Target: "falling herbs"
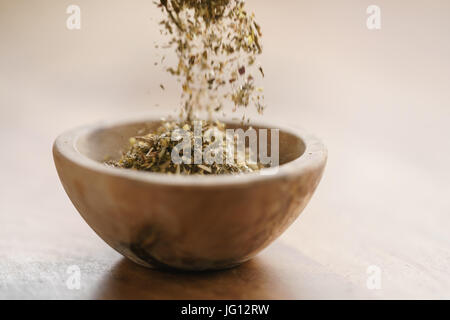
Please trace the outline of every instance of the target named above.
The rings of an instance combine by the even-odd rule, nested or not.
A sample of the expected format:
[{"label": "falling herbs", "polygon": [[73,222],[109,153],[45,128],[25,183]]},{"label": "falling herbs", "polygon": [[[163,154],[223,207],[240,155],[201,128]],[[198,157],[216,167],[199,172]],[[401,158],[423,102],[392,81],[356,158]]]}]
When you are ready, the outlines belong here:
[{"label": "falling herbs", "polygon": [[199,112],[206,111],[211,120],[215,113],[223,110],[227,103],[232,105],[234,112],[240,107],[246,108],[252,103],[260,114],[264,111],[263,92],[262,88],[256,86],[254,79],[265,76],[262,67],[257,64],[257,56],[262,53],[260,38],[262,34],[260,26],[256,23],[254,14],[249,14],[245,9],[245,2],[240,0],[162,0],[156,4],[161,8],[164,18],[160,23],[164,33],[170,38],[165,48],[174,49],[178,61],[177,65],[167,68],[168,72],[180,80],[182,87],[182,107],[180,116],[184,119],[193,120]]},{"label": "falling herbs", "polygon": [[[156,46],[176,53],[177,63],[165,69],[181,83],[181,103],[179,111],[179,121],[174,122],[164,121],[159,129],[147,135],[130,138],[130,149],[117,161],[111,161],[106,164],[116,167],[173,174],[234,174],[258,171],[262,166],[254,163],[234,161],[233,163],[196,163],[183,162],[177,165],[171,157],[174,149],[180,143],[173,138],[181,128],[191,137],[194,146],[197,135],[193,131],[193,122],[199,120],[199,115],[206,112],[208,120],[201,120],[201,138],[208,132],[215,130],[225,135],[226,128],[224,124],[214,120],[217,114],[223,113],[229,106],[234,113],[240,109],[244,110],[250,105],[255,106],[258,113],[262,114],[265,108],[263,90],[256,83],[264,77],[264,70],[257,62],[257,58],[262,52],[260,38],[262,34],[260,26],[256,23],[254,14],[249,14],[245,9],[245,0],[160,0],[154,2],[161,10],[164,18],[160,22],[161,32],[168,37],[168,43]],[[237,155],[227,148],[225,139],[219,148],[207,139],[201,139],[202,147],[225,156],[232,154],[235,161]],[[165,55],[158,64],[164,65]],[[246,149],[246,160],[250,155],[250,151]],[[244,111],[241,122],[246,120]],[[159,88],[165,89],[162,83]]]}]

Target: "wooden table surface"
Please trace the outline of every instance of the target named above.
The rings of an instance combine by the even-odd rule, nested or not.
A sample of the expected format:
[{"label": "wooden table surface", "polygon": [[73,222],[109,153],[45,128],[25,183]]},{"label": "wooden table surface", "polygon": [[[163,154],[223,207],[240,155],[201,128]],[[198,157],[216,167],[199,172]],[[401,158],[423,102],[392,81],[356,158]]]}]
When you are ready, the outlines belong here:
[{"label": "wooden table surface", "polygon": [[[263,119],[300,126],[322,138],[329,150],[329,162],[321,184],[306,210],[284,235],[252,261],[231,270],[208,273],[169,273],[144,269],[128,261],[105,244],[84,222],[71,204],[59,182],[51,156],[52,142],[59,133],[76,126],[105,119],[169,111],[153,105],[177,106],[177,88],[167,75],[153,65],[157,53],[152,42],[158,39],[156,23],[160,16],[150,1],[132,1],[80,0],[83,27],[78,31],[68,31],[65,26],[67,1],[0,1],[0,299],[92,299],[138,298],[161,299],[212,299],[409,298],[450,298],[450,57],[450,5],[448,1],[377,1],[382,11],[382,29],[370,32],[366,27],[366,1],[277,1],[277,7],[265,1],[249,1],[264,29],[265,52],[261,60],[266,70],[265,88],[269,107]],[[71,291],[66,285],[69,266],[77,266],[81,273],[81,289]],[[381,288],[371,290],[367,285],[371,265],[381,272]],[[166,83],[166,92],[159,89],[159,83]]]}]

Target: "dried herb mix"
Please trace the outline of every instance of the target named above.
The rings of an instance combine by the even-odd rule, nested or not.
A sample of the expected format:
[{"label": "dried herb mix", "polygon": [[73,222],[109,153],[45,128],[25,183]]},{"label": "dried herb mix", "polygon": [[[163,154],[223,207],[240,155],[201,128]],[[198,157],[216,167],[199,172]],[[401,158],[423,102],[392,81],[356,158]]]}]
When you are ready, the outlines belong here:
[{"label": "dried herb mix", "polygon": [[[234,174],[255,172],[262,168],[262,165],[251,161],[251,151],[248,147],[243,150],[245,154],[240,158],[237,150],[234,146],[238,144],[236,135],[227,135],[224,123],[198,120],[193,122],[187,122],[180,124],[176,122],[164,122],[156,131],[143,136],[138,136],[130,138],[131,149],[125,153],[119,161],[110,161],[106,164],[116,167],[155,172],[174,174]],[[176,149],[180,142],[186,142],[191,146],[187,155],[182,148]],[[180,158],[180,163],[174,163],[173,149]],[[182,141],[182,135],[186,135],[187,139]],[[207,161],[208,157],[211,160],[220,159],[220,161]],[[213,137],[223,137],[215,141]],[[197,163],[196,159],[201,159]]]},{"label": "dried herb mix", "polygon": [[[260,26],[256,23],[254,15],[246,12],[244,0],[161,0],[154,3],[162,10],[164,18],[160,23],[163,33],[169,37],[169,42],[162,47],[172,49],[176,54],[178,62],[176,66],[168,67],[166,70],[181,82],[182,91],[180,113],[180,122],[165,122],[157,131],[144,136],[130,138],[131,147],[119,161],[108,162],[113,166],[147,171],[180,174],[223,174],[252,172],[261,169],[260,165],[246,163],[224,164],[176,164],[171,161],[172,150],[178,143],[170,139],[180,127],[190,134],[195,135],[191,130],[193,121],[198,119],[200,112],[208,113],[208,121],[202,121],[202,133],[214,130],[225,132],[225,125],[213,120],[216,114],[224,110],[227,105],[231,105],[234,113],[240,108],[246,108],[250,105],[254,105],[260,115],[264,110],[264,101],[263,90],[256,85],[256,78],[264,78],[264,71],[257,63],[257,57],[262,51],[260,40],[262,35]],[[224,147],[220,152],[231,152]],[[207,142],[203,147],[211,147]],[[246,121],[244,112],[242,122]],[[160,88],[164,90],[162,83]]]},{"label": "dried herb mix", "polygon": [[158,4],[165,17],[160,23],[164,32],[170,39],[165,47],[175,50],[179,63],[174,67],[170,67],[166,70],[178,78],[182,85],[182,103],[181,116],[189,120],[194,119],[196,111],[207,111],[211,119],[214,112],[222,111],[227,102],[233,105],[234,112],[238,107],[246,107],[251,104],[255,105],[260,114],[264,109],[262,88],[255,86],[255,78],[264,76],[263,68],[257,65],[257,56],[263,51],[259,40],[262,35],[260,26],[256,22],[253,14],[248,14],[245,9],[245,2],[241,0],[161,0]]}]

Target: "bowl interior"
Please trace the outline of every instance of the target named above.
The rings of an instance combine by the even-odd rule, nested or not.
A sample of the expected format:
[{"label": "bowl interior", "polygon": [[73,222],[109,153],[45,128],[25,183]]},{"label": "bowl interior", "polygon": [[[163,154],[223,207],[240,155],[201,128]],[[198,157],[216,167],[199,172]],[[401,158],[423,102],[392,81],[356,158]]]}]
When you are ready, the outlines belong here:
[{"label": "bowl interior", "polygon": [[[90,159],[100,162],[119,159],[123,152],[127,151],[129,147],[129,138],[138,135],[144,135],[156,129],[161,125],[161,121],[147,121],[145,122],[136,122],[102,127],[93,131],[89,131],[79,137],[76,143],[76,147],[79,152]],[[286,131],[280,129],[279,134],[279,161],[280,165],[285,164],[298,158],[305,152],[306,147],[304,142],[300,137]],[[228,122],[225,122],[228,128],[236,129],[241,128],[246,130],[250,127]],[[267,148],[269,155],[271,148],[271,137],[270,130],[268,130],[267,139],[268,148]],[[259,129],[276,129],[274,128],[251,125],[255,129],[259,135]],[[246,139],[246,144],[248,144],[248,139]]]}]

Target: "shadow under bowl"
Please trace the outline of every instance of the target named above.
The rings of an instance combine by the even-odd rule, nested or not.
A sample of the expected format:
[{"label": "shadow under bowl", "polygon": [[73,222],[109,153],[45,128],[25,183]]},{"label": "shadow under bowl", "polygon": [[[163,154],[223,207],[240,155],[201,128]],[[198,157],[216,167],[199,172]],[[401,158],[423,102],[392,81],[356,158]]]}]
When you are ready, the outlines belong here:
[{"label": "shadow under bowl", "polygon": [[[198,271],[224,269],[238,265],[250,259],[281,235],[299,215],[308,203],[320,180],[326,163],[327,153],[323,144],[316,138],[297,129],[253,123],[252,128],[279,128],[279,151],[280,165],[277,170],[265,169],[258,173],[235,175],[194,176],[169,175],[108,167],[102,162],[109,157],[118,158],[127,148],[129,138],[145,131],[149,132],[160,125],[160,120],[150,119],[146,121],[135,121],[97,124],[72,130],[60,135],[54,143],[53,152],[56,169],[65,190],[74,205],[86,222],[111,247],[138,264],[149,267]],[[229,122],[228,127],[242,127],[238,124]]]}]

